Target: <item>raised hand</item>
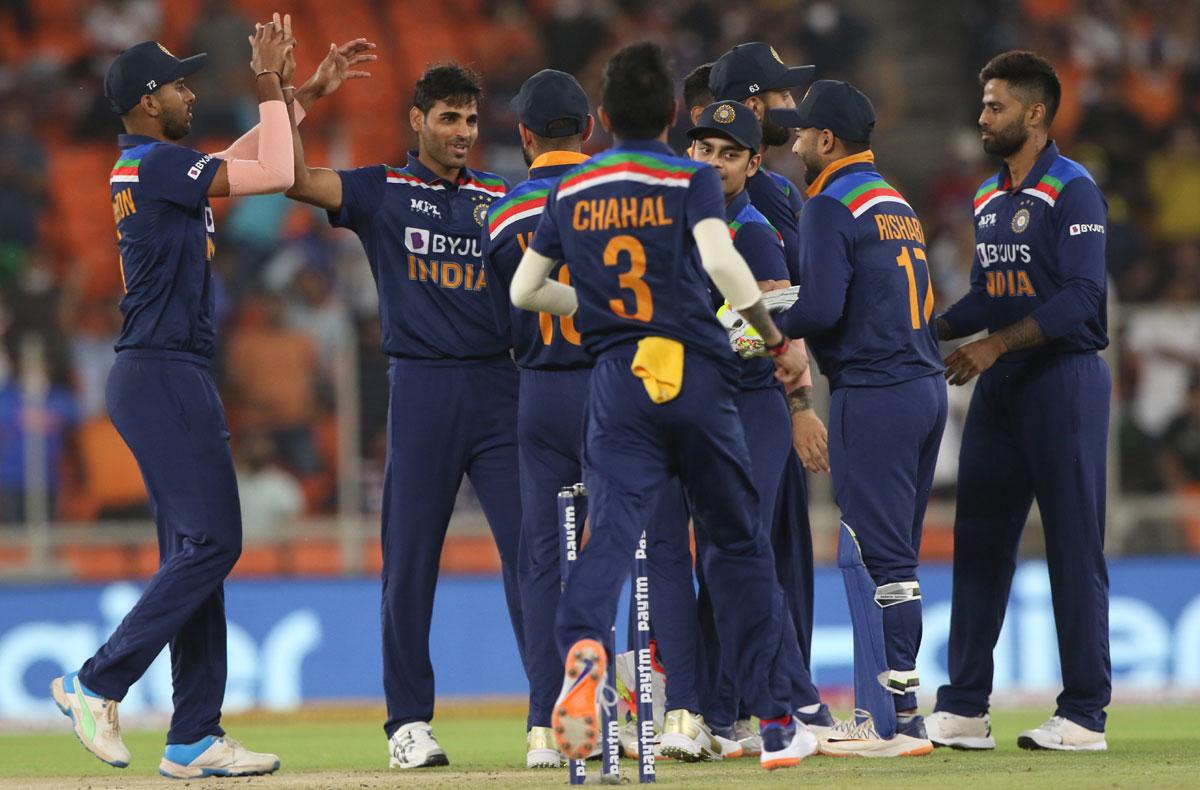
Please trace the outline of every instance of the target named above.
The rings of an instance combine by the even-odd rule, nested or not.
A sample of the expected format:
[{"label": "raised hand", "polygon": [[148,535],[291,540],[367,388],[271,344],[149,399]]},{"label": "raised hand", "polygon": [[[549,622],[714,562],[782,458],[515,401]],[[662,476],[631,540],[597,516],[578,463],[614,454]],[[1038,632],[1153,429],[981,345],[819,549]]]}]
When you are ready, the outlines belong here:
[{"label": "raised hand", "polygon": [[248,37],[251,47],[251,70],[257,75],[267,72],[274,72],[280,75],[281,85],[287,60],[291,57],[295,41],[290,35],[291,27],[290,15],[285,15],[282,20],[279,14],[275,13],[271,22],[264,24],[256,24],[254,34]]},{"label": "raised hand", "polygon": [[378,56],[370,53],[377,45],[362,38],[357,38],[338,47],[331,42],[328,52],[304,87],[314,99],[324,97],[335,91],[346,80],[370,78],[370,72],[354,68],[361,64],[378,60]]}]

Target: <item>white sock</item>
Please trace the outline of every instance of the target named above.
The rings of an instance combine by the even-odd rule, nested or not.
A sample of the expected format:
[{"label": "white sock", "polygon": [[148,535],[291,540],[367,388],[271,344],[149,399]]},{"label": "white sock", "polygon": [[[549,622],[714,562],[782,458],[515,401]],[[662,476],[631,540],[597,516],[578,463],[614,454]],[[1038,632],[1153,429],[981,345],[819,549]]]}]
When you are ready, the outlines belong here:
[{"label": "white sock", "polygon": [[819,712],[821,705],[819,702],[814,704],[800,707],[796,710],[801,714],[810,715]]}]

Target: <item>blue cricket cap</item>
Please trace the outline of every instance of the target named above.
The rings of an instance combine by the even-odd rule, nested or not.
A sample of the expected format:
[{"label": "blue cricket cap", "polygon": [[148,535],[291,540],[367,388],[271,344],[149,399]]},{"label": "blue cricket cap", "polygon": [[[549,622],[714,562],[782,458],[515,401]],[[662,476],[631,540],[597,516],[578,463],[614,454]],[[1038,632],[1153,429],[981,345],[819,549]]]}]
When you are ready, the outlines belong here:
[{"label": "blue cricket cap", "polygon": [[876,121],[875,111],[869,99],[859,90],[848,82],[828,80],[820,80],[813,83],[796,109],[774,109],[769,112],[770,121],[788,128],[806,128],[829,129],[837,137],[847,141],[868,143]]},{"label": "blue cricket cap", "polygon": [[696,126],[686,133],[693,140],[700,139],[716,135],[729,139],[754,153],[758,152],[762,142],[762,127],[753,111],[747,106],[737,101],[717,101],[704,108]]},{"label": "blue cricket cap", "polygon": [[104,83],[105,95],[116,113],[125,114],[137,104],[142,96],[154,92],[163,86],[194,73],[202,67],[207,57],[205,52],[180,60],[158,42],[146,41],[122,51],[108,68]]},{"label": "blue cricket cap", "polygon": [[808,86],[815,77],[816,67],[812,65],[790,67],[785,64],[773,47],[763,42],[750,42],[737,45],[720,57],[713,65],[710,75],[709,86],[714,98],[745,101],[748,97],[772,90],[783,90]]},{"label": "blue cricket cap", "polygon": [[[543,69],[526,80],[510,104],[522,124],[536,135],[549,138],[564,137],[583,133],[586,129],[589,112],[588,98],[577,80],[570,74],[552,69]],[[569,120],[575,123],[550,127],[551,122]]]}]

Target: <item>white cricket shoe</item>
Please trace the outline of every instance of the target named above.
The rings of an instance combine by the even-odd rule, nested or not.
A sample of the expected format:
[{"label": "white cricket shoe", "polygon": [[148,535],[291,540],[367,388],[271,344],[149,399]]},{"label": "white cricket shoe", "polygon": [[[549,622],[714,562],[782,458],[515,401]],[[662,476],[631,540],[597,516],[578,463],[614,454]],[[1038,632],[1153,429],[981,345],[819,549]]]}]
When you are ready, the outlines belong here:
[{"label": "white cricket shoe", "polygon": [[1033,750],[1082,751],[1104,751],[1108,748],[1104,733],[1093,731],[1062,717],[1053,716],[1038,727],[1020,732],[1017,743],[1020,748]]},{"label": "white cricket shoe", "polygon": [[926,731],[930,741],[936,746],[943,746],[965,750],[989,750],[996,748],[996,742],[991,733],[990,718],[987,713],[974,716],[965,716],[943,711],[936,711],[924,719]]},{"label": "white cricket shoe", "polygon": [[208,736],[192,744],[167,744],[158,772],[168,778],[189,779],[213,776],[232,777],[271,774],[280,767],[280,760],[275,754],[259,753],[248,750],[237,741],[227,736]]},{"label": "white cricket shoe", "polygon": [[527,737],[527,754],[526,765],[527,769],[546,768],[558,768],[564,764],[564,760],[555,743],[552,729],[548,727],[534,726],[529,731]]},{"label": "white cricket shoe", "polygon": [[760,756],[760,765],[768,771],[797,766],[804,758],[818,752],[818,741],[803,722],[793,716],[790,725],[786,727],[775,724],[770,724],[764,727],[760,726],[762,749]]},{"label": "white cricket shoe", "polygon": [[74,733],[84,747],[107,764],[120,768],[127,767],[132,756],[122,741],[116,701],[105,698],[89,690],[80,683],[76,671],[52,680],[51,687],[52,697],[60,710],[72,720]]},{"label": "white cricket shoe", "polygon": [[723,758],[723,749],[710,729],[704,721],[703,717],[683,709],[679,709],[666,712],[663,732],[660,737],[661,752],[663,756],[687,762],[696,762],[718,760]]},{"label": "white cricket shoe", "polygon": [[395,731],[388,742],[391,768],[408,769],[426,767],[445,766],[449,764],[447,756],[434,737],[430,723],[419,721],[406,724]]},{"label": "white cricket shoe", "polygon": [[758,726],[750,719],[741,719],[734,722],[734,734],[738,743],[742,746],[745,756],[759,756],[762,751],[762,742]]},{"label": "white cricket shoe", "polygon": [[906,735],[898,732],[892,738],[883,739],[875,729],[872,714],[857,708],[851,718],[841,721],[820,740],[820,752],[825,755],[839,757],[858,757],[879,758],[929,755],[934,749],[931,741]]}]

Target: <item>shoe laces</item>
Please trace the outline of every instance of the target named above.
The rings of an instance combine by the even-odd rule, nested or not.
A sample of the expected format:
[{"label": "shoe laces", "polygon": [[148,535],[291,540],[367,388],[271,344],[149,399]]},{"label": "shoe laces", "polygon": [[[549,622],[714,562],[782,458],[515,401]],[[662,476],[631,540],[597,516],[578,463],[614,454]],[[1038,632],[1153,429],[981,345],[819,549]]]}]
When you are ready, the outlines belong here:
[{"label": "shoe laces", "polygon": [[392,738],[397,741],[397,748],[400,753],[405,754],[420,745],[429,745],[438,746],[437,742],[432,733],[432,728],[426,723],[425,725],[411,728],[402,733],[398,732]]},{"label": "shoe laces", "polygon": [[880,738],[874,726],[873,717],[868,711],[856,708],[848,719],[838,721],[831,733],[831,738],[849,740],[879,740]]},{"label": "shoe laces", "polygon": [[105,717],[110,736],[120,739],[120,726],[118,714],[117,702],[113,700],[109,700],[104,703]]}]

